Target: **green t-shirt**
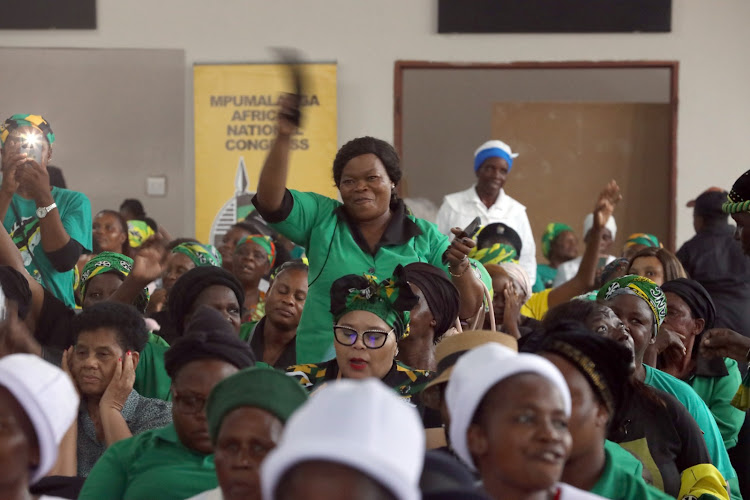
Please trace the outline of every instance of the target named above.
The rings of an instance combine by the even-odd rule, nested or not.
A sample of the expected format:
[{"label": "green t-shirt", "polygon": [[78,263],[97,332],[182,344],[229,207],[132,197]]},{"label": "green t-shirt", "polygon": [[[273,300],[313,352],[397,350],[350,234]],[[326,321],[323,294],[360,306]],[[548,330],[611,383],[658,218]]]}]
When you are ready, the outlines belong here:
[{"label": "green t-shirt", "polygon": [[[27,271],[34,278],[70,308],[75,308],[74,291],[74,269],[60,273],[53,267],[42,248],[40,222],[36,215],[36,202],[14,194],[3,223],[5,228],[20,251]],[[92,218],[90,200],[82,193],[53,186],[51,193],[57,207],[64,228],[68,235],[82,246],[85,251],[92,251]]]},{"label": "green t-shirt", "polygon": [[167,373],[165,368],[164,355],[170,346],[162,337],[149,331],[149,338],[146,345],[140,354],[139,361],[135,371],[136,377],[134,384],[134,389],[141,395],[148,398],[154,398],[169,401],[171,400],[171,380]]},{"label": "green t-shirt", "polygon": [[558,270],[546,264],[537,264],[537,282],[534,287],[533,292],[538,292],[548,288],[552,288],[554,280],[557,275]]},{"label": "green t-shirt", "polygon": [[741,499],[737,478],[737,474],[732,465],[723,442],[721,434],[715,420],[708,407],[693,389],[686,383],[664,372],[644,364],[646,374],[644,383],[669,393],[681,402],[695,420],[703,433],[704,439],[713,464],[728,482],[731,490],[731,499],[736,500]]},{"label": "green t-shirt", "polygon": [[213,459],[213,455],[206,455],[186,448],[180,441],[172,424],[165,427],[148,431],[118,442],[109,447],[96,464],[86,480],[78,500],[138,500],[149,499],[172,500],[183,500],[218,486]]},{"label": "green t-shirt", "polygon": [[639,472],[635,473],[630,462],[623,462],[622,457],[618,452],[621,450],[635,460],[640,466],[640,462],[628,452],[614,442],[609,446],[605,444],[605,455],[606,459],[604,471],[595,485],[590,492],[611,500],[674,500],[671,496],[646,483]]},{"label": "green t-shirt", "polygon": [[736,361],[725,357],[724,362],[728,374],[724,376],[704,376],[696,375],[686,381],[706,404],[713,415],[723,439],[724,445],[728,450],[737,444],[738,435],[745,419],[745,413],[730,404],[741,383],[742,378]]},{"label": "green t-shirt", "polygon": [[[302,364],[318,363],[332,359],[334,355],[332,329],[333,319],[330,313],[330,288],[335,279],[348,274],[370,274],[381,280],[390,277],[398,264],[405,265],[414,262],[426,262],[447,271],[447,266],[442,263],[442,256],[449,244],[448,238],[439,232],[436,225],[406,214],[402,234],[390,235],[392,243],[383,240],[375,255],[363,251],[356,241],[348,224],[335,210],[343,205],[339,201],[314,193],[289,190],[293,199],[293,205],[289,214],[283,221],[271,224],[279,232],[295,243],[305,248],[309,263],[309,290],[297,334],[297,363]],[[481,263],[478,269],[485,284],[491,291],[491,280]],[[394,243],[401,239],[406,239],[406,243]]]}]

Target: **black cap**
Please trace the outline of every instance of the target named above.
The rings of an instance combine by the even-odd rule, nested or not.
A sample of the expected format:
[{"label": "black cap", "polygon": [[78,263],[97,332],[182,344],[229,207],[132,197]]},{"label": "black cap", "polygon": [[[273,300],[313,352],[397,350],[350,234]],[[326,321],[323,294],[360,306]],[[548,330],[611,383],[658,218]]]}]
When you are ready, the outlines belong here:
[{"label": "black cap", "polygon": [[694,215],[705,216],[712,216],[725,215],[722,210],[722,206],[727,200],[727,191],[706,191],[699,196],[695,201],[694,210]]}]

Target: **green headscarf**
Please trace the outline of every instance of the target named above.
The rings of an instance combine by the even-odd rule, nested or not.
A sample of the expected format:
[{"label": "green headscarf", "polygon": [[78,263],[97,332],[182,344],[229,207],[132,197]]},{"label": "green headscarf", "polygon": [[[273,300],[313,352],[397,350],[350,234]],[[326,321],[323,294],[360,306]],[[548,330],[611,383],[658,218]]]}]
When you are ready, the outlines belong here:
[{"label": "green headscarf", "polygon": [[250,240],[261,247],[266,251],[271,267],[273,267],[275,261],[276,253],[275,245],[270,237],[258,234],[254,234],[243,237],[239,240],[235,248],[235,252]]},{"label": "green headscarf", "polygon": [[127,222],[128,226],[128,231],[129,241],[131,248],[138,248],[148,239],[155,234],[154,230],[144,221],[136,220],[131,220]]},{"label": "green headscarf", "polygon": [[219,382],[212,390],[206,404],[206,415],[212,443],[216,443],[224,417],[232,411],[241,407],[253,407],[268,411],[283,423],[307,400],[307,392],[295,379],[288,376],[283,372],[267,367],[258,366],[243,369]]},{"label": "green headscarf", "polygon": [[629,236],[624,245],[624,248],[626,248],[637,245],[642,245],[646,247],[660,248],[664,246],[660,242],[657,237],[651,234],[647,233],[634,233]]},{"label": "green headscarf", "polygon": [[[85,299],[89,281],[98,275],[109,272],[119,273],[123,279],[129,275],[133,267],[133,260],[126,256],[118,253],[105,251],[97,255],[88,262],[83,269],[80,280],[80,288],[81,298]],[[140,311],[144,312],[150,298],[150,294],[147,288],[144,288],[133,305]]]},{"label": "green headscarf", "polygon": [[418,303],[418,298],[412,291],[410,286],[402,276],[404,267],[400,265],[394,270],[394,276],[378,283],[376,277],[369,275],[356,275],[352,274],[341,277],[332,284],[330,293],[331,309],[335,323],[348,312],[361,310],[373,313],[394,329],[398,341],[409,335],[410,310]]},{"label": "green headscarf", "polygon": [[55,136],[48,122],[41,115],[21,114],[14,114],[3,123],[0,127],[0,146],[3,146],[8,137],[15,129],[23,127],[33,127],[40,131],[51,146],[55,140]]},{"label": "green headscarf", "polygon": [[597,297],[598,300],[603,301],[609,300],[619,295],[628,294],[637,296],[646,301],[650,308],[656,321],[654,336],[665,319],[667,312],[667,304],[666,297],[662,289],[650,279],[641,276],[633,275],[627,275],[610,281],[599,290]]},{"label": "green headscarf", "polygon": [[490,247],[479,250],[474,247],[469,254],[469,257],[474,259],[485,265],[490,264],[494,264],[498,265],[504,262],[517,262],[518,258],[517,253],[514,247],[510,245],[501,243],[496,243]]},{"label": "green headscarf", "polygon": [[195,242],[186,242],[175,247],[172,251],[172,253],[179,253],[187,256],[194,263],[196,267],[209,266],[221,267],[222,263],[222,259],[220,254],[214,245],[206,244],[206,245]]},{"label": "green headscarf", "polygon": [[573,232],[573,228],[567,224],[559,223],[549,223],[546,227],[544,232],[541,237],[542,251],[545,258],[549,258],[552,244],[556,237],[562,233],[568,231]]}]

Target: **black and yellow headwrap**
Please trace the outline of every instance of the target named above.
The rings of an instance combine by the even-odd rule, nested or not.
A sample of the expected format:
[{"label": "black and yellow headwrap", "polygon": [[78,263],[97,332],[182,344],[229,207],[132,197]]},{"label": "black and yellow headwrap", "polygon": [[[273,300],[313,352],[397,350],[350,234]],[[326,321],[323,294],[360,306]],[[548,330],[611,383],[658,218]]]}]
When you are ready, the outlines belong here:
[{"label": "black and yellow headwrap", "polygon": [[395,270],[392,277],[380,282],[374,276],[349,274],[338,279],[332,284],[330,293],[331,305],[331,312],[336,323],[346,313],[359,310],[373,313],[394,329],[398,341],[405,338],[409,332],[410,311],[417,304],[419,299],[412,291],[408,283],[403,277],[403,268],[400,264]]},{"label": "black and yellow headwrap", "polygon": [[731,214],[743,212],[750,212],[750,170],[748,170],[737,179],[733,185],[731,191],[728,193],[727,200],[722,206],[722,211],[727,214]]},{"label": "black and yellow headwrap", "polygon": [[[122,254],[106,251],[97,255],[88,262],[83,269],[80,280],[80,291],[82,299],[85,300],[88,285],[91,279],[100,274],[111,272],[118,273],[122,279],[128,276],[133,268],[133,260]],[[145,287],[133,304],[140,312],[144,312],[150,298],[150,293]]]},{"label": "black and yellow headwrap", "polygon": [[645,301],[649,306],[655,319],[654,330],[654,337],[665,318],[667,313],[667,304],[666,297],[662,289],[650,279],[641,276],[633,275],[627,275],[616,279],[605,284],[599,291],[596,298],[601,301],[609,300],[621,294],[628,294],[637,296]]},{"label": "black and yellow headwrap", "polygon": [[55,136],[49,124],[41,115],[21,114],[14,114],[3,123],[0,127],[0,146],[3,146],[8,137],[15,129],[23,127],[33,127],[39,130],[48,142],[49,146],[53,144],[55,140]]}]

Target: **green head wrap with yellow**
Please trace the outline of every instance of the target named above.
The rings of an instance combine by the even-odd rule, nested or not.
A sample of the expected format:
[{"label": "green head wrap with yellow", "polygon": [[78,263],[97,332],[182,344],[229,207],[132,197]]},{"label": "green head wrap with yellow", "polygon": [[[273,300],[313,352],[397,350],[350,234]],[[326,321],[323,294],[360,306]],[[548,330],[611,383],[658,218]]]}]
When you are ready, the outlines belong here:
[{"label": "green head wrap with yellow", "polygon": [[[118,253],[105,251],[95,256],[87,263],[83,269],[80,280],[80,288],[81,298],[85,301],[88,285],[91,279],[101,274],[111,272],[117,273],[123,279],[129,275],[133,267],[133,260],[126,256]],[[150,298],[150,294],[147,288],[144,288],[133,305],[140,311],[144,312]]]},{"label": "green head wrap with yellow", "polygon": [[492,264],[498,265],[504,262],[518,262],[518,256],[515,248],[509,244],[499,243],[495,243],[491,247],[478,250],[476,246],[469,252],[469,257],[474,259],[485,265]]},{"label": "green head wrap with yellow", "polygon": [[664,246],[660,242],[657,237],[651,234],[647,233],[634,233],[629,236],[624,245],[624,248],[628,248],[637,245],[641,245],[646,247],[661,248]]},{"label": "green head wrap with yellow", "polygon": [[283,423],[307,400],[307,392],[296,380],[288,376],[284,372],[268,367],[257,366],[243,369],[219,382],[212,390],[206,404],[206,414],[211,441],[216,444],[223,419],[233,410],[243,407],[252,407],[264,410],[272,414]]},{"label": "green head wrap with yellow", "polygon": [[207,266],[211,266],[220,267],[222,264],[222,259],[220,254],[214,245],[206,244],[206,245],[195,242],[186,242],[175,247],[172,251],[172,253],[179,253],[187,256],[194,263],[196,267]]},{"label": "green head wrap with yellow", "polygon": [[127,222],[128,226],[128,231],[129,241],[131,248],[138,248],[147,240],[155,234],[154,230],[149,226],[147,222],[138,220],[131,220]]},{"label": "green head wrap with yellow", "polygon": [[32,127],[40,131],[42,136],[44,136],[50,146],[55,142],[55,136],[48,122],[41,115],[23,114],[14,114],[3,123],[0,127],[0,146],[4,146],[9,135],[16,129],[24,127]]},{"label": "green head wrap with yellow", "polygon": [[620,295],[635,295],[647,302],[652,312],[655,319],[655,323],[654,336],[665,319],[667,312],[667,304],[666,297],[662,289],[650,279],[641,276],[633,275],[627,275],[613,280],[604,285],[599,291],[597,295],[597,300],[602,301],[609,300]]},{"label": "green head wrap with yellow", "polygon": [[567,231],[573,232],[573,228],[567,224],[559,223],[549,223],[546,227],[541,237],[542,251],[545,258],[549,258],[552,244],[556,237]]},{"label": "green head wrap with yellow", "polygon": [[417,304],[419,299],[412,291],[410,286],[403,277],[403,266],[398,265],[392,277],[380,282],[372,275],[356,275],[352,274],[341,277],[332,284],[330,293],[331,305],[331,311],[335,323],[348,312],[357,311],[367,311],[373,313],[394,329],[398,341],[409,335],[410,310]]}]

